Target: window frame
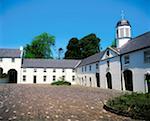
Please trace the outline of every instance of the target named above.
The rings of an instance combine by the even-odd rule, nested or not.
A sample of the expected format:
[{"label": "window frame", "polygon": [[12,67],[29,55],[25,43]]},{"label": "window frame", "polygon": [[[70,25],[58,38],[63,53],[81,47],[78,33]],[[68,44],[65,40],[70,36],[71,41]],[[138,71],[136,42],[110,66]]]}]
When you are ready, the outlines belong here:
[{"label": "window frame", "polygon": [[53,81],[56,81],[56,77],[57,76],[53,75]]},{"label": "window frame", "polygon": [[130,62],[130,56],[129,55],[125,55],[124,58],[124,64],[129,64]]},{"label": "window frame", "polygon": [[75,81],[75,76],[73,75],[72,77],[72,81]]},{"label": "window frame", "polygon": [[[144,62],[145,64],[149,64],[150,62],[150,50],[146,50],[145,52],[144,50]],[[148,55],[145,54],[148,53]]]},{"label": "window frame", "polygon": [[47,76],[45,74],[43,77],[43,82],[46,82],[47,78]]},{"label": "window frame", "polygon": [[26,75],[23,75],[23,82],[27,81],[26,80]]}]

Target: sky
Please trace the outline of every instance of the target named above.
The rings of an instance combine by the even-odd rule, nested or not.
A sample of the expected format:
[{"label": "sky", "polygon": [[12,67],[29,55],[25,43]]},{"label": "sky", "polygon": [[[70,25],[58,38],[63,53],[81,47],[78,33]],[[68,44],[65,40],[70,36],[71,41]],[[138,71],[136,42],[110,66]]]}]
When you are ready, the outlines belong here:
[{"label": "sky", "polygon": [[79,39],[91,33],[95,33],[101,40],[101,46],[103,50],[108,46],[110,46],[115,37],[115,27],[117,23],[121,18],[121,11],[123,10],[125,15],[125,19],[129,21],[132,27],[132,37],[135,37],[145,32],[150,31],[150,0],[0,0],[0,48],[19,48],[20,46],[24,46],[32,41],[34,37],[44,32],[47,32],[52,35],[56,37],[56,41],[55,43],[56,47],[52,50],[55,57],[57,56],[57,50],[61,47],[65,51],[69,40],[73,37],[77,37]]}]

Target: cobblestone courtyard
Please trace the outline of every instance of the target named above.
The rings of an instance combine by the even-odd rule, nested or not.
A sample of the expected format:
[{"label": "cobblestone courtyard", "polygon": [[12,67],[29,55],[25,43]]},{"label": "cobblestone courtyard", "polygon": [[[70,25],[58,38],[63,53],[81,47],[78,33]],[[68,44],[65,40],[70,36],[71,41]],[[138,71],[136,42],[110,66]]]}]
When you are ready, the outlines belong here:
[{"label": "cobblestone courtyard", "polygon": [[20,121],[118,121],[126,121],[131,120],[130,118],[119,116],[106,111],[103,108],[103,102],[112,97],[120,94],[120,92],[113,90],[107,90],[96,88],[90,88],[77,86],[73,86],[69,87],[65,86],[59,87],[47,85],[30,85],[9,84],[5,85],[0,85],[0,121],[9,121],[13,120]]}]

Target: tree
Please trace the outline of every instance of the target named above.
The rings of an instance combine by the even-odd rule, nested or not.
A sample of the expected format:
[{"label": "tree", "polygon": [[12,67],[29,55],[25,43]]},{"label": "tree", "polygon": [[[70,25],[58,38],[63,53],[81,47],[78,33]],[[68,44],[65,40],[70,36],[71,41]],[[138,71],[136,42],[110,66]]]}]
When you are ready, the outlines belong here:
[{"label": "tree", "polygon": [[111,47],[117,47],[116,43],[116,39],[115,38],[112,42]]},{"label": "tree", "polygon": [[80,54],[81,56],[80,52],[81,53],[79,45],[79,40],[76,38],[71,38],[69,41],[68,45],[67,46],[67,50],[65,54],[65,59],[80,59]]},{"label": "tree", "polygon": [[65,58],[68,59],[82,59],[92,55],[96,53],[100,52],[100,46],[99,48],[100,39],[98,37],[97,38],[95,34],[90,34],[86,36],[79,40],[76,38],[74,38],[70,39],[69,44],[68,42],[67,50],[65,54]]},{"label": "tree", "polygon": [[100,52],[100,46],[99,42],[100,44],[100,39],[98,37],[97,38],[95,34],[90,34],[86,36],[81,39],[80,42],[81,57],[81,58],[85,58],[90,56],[96,53]]},{"label": "tree", "polygon": [[55,41],[55,37],[47,33],[43,33],[35,37],[31,43],[32,44],[27,44],[24,49],[25,52],[24,55],[25,58],[52,58],[52,54],[51,47],[54,46]]}]

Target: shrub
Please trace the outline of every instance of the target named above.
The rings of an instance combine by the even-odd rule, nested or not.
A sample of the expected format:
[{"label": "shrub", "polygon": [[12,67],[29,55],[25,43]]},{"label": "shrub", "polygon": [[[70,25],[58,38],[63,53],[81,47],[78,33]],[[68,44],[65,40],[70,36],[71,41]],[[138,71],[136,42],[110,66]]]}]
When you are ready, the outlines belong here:
[{"label": "shrub", "polygon": [[65,85],[70,86],[72,84],[69,82],[65,81],[61,80],[63,81],[59,80],[50,84],[53,85]]},{"label": "shrub", "polygon": [[119,97],[113,98],[115,99],[108,100],[107,104],[105,104],[115,110],[118,110],[125,113],[126,113],[130,114],[128,115],[134,118],[141,118],[141,117],[145,119],[150,119],[150,94],[146,93],[148,94],[137,93],[134,93],[130,94],[125,94]]},{"label": "shrub", "polygon": [[5,73],[1,74],[0,73],[0,78],[7,78],[9,76]]}]

